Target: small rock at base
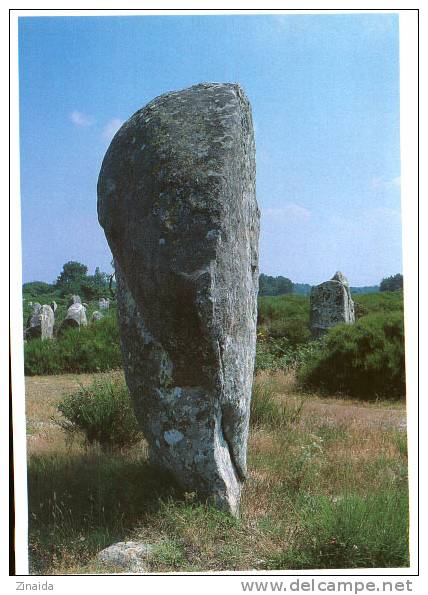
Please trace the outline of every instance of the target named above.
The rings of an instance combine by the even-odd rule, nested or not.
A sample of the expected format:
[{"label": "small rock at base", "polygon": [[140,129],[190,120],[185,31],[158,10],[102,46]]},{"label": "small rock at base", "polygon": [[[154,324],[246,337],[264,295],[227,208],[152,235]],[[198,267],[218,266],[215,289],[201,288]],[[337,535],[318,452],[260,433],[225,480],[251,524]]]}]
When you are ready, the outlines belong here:
[{"label": "small rock at base", "polygon": [[130,541],[125,542],[119,542],[112,545],[98,553],[97,557],[100,562],[120,568],[126,571],[135,572],[148,572],[147,559],[153,552],[153,546],[144,542]]}]

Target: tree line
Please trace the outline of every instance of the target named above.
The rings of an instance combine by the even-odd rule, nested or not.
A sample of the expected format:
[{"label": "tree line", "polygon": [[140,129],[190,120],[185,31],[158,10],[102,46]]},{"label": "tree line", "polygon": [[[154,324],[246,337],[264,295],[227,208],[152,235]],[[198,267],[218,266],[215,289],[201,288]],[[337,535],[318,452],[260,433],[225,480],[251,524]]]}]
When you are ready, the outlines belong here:
[{"label": "tree line", "polygon": [[59,297],[64,297],[73,294],[77,294],[87,301],[98,299],[101,297],[106,297],[110,295],[110,291],[112,276],[102,271],[97,266],[93,275],[88,275],[88,267],[85,265],[76,261],[69,261],[64,264],[61,272],[54,283],[50,284],[45,282],[36,281],[23,284],[23,291],[35,296],[50,293],[54,293]]},{"label": "tree line", "polygon": [[[23,284],[23,290],[34,295],[48,293],[54,290],[61,297],[72,294],[78,294],[88,301],[109,295],[113,276],[101,271],[98,266],[93,275],[88,275],[88,267],[76,261],[69,261],[63,265],[63,269],[53,284],[37,281]],[[293,283],[290,279],[283,276],[270,276],[262,273],[259,277],[259,296],[273,296],[291,294],[309,294],[312,285],[301,283]],[[395,291],[403,289],[403,277],[401,273],[382,279],[379,286],[361,287],[351,287],[351,292],[360,293],[371,293],[377,291]]]},{"label": "tree line", "polygon": [[[304,283],[294,283],[288,278],[281,276],[269,276],[262,273],[259,277],[259,296],[273,296],[291,294],[291,293],[305,295],[309,295],[312,285]],[[374,293],[378,291],[399,291],[403,289],[403,275],[399,273],[393,276],[383,278],[378,286],[351,287],[351,293]]]}]

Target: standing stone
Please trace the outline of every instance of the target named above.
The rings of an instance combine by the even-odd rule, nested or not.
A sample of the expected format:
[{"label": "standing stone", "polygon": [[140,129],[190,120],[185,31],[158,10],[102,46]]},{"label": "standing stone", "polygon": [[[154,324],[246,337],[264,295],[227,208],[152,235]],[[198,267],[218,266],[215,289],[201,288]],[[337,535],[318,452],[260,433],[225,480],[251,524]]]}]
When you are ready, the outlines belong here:
[{"label": "standing stone", "polygon": [[116,134],[104,158],[98,184],[98,214],[114,257],[117,282],[117,296],[122,348],[127,383],[134,401],[135,411],[149,444],[151,461],[172,472],[184,487],[212,500],[223,509],[238,515],[241,486],[246,474],[246,458],[251,392],[255,352],[257,307],[259,212],[255,196],[255,151],[250,104],[239,85],[206,83],[158,97],[131,117]]},{"label": "standing stone", "polygon": [[53,338],[54,320],[54,313],[52,309],[49,305],[45,305],[41,306],[38,302],[33,306],[33,310],[27,322],[27,328],[25,334],[26,339],[40,338],[43,340]]},{"label": "standing stone", "polygon": [[41,336],[42,340],[47,339],[52,339],[53,335],[54,326],[55,318],[53,309],[48,305],[43,305],[40,312],[41,330]]},{"label": "standing stone", "polygon": [[72,295],[71,297],[68,305],[70,306],[74,304],[81,304],[81,300],[80,296],[76,295]]},{"label": "standing stone", "polygon": [[332,279],[312,288],[310,296],[310,325],[313,336],[318,337],[324,335],[328,329],[341,323],[352,324],[355,322],[354,305],[351,295],[348,280],[339,270],[332,278]]},{"label": "standing stone", "polygon": [[103,318],[103,314],[102,313],[98,311],[94,311],[92,315],[92,321],[95,322],[102,319]]},{"label": "standing stone", "polygon": [[110,301],[110,300],[103,297],[99,300],[99,308],[102,309],[109,309]]},{"label": "standing stone", "polygon": [[27,319],[26,328],[24,334],[27,340],[35,338],[39,338],[41,335],[40,320],[40,316],[41,304],[37,302],[35,303],[30,302],[32,310]]},{"label": "standing stone", "polygon": [[80,303],[75,302],[68,309],[66,317],[62,323],[60,331],[62,332],[68,328],[86,326],[87,324],[86,310],[84,306]]}]

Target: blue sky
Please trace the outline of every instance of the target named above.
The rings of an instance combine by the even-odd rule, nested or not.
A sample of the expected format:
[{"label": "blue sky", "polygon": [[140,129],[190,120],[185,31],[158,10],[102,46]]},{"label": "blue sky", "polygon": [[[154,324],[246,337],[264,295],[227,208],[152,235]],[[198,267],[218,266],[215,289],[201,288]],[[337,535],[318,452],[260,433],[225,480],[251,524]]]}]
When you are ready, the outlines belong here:
[{"label": "blue sky", "polygon": [[67,260],[77,260],[87,265],[92,274],[96,266],[110,272],[110,252],[96,214],[96,185],[101,161],[113,135],[122,122],[157,95],[205,81],[240,82],[252,104],[257,154],[257,197],[261,211],[260,270],[266,274],[283,275],[295,282],[320,283],[341,269],[353,285],[370,285],[402,270],[401,250],[398,15],[364,14],[82,17],[21,17],[19,23],[21,187],[23,280],[54,281]]}]

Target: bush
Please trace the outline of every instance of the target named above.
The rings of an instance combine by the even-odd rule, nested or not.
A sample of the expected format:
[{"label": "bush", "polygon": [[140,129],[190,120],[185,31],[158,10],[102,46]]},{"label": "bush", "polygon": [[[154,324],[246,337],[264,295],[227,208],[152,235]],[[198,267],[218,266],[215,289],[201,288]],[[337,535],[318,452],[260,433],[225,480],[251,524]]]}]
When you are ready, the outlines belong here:
[{"label": "bush", "polygon": [[395,312],[403,312],[403,292],[385,292],[379,293],[377,293],[357,295],[353,296],[356,308],[356,317],[359,318],[366,315],[378,313],[383,313],[383,314]]},{"label": "bush", "polygon": [[309,321],[309,301],[307,296],[295,295],[286,295],[277,297],[261,297],[258,301],[258,323],[266,335],[275,339],[280,338],[286,338],[291,344],[296,345],[304,343],[310,340]]},{"label": "bush", "polygon": [[277,339],[264,335],[259,331],[256,347],[255,372],[264,371],[274,371],[285,370],[289,368],[296,368],[303,365],[307,360],[311,359],[312,355],[318,348],[318,341],[311,341],[304,344],[293,345],[287,338]]},{"label": "bush", "polygon": [[57,424],[71,436],[80,431],[84,433],[86,440],[89,444],[98,443],[104,451],[116,448],[129,447],[141,440],[142,436],[133,411],[128,390],[123,380],[104,380],[95,381],[89,388],[82,388],[74,394],[67,395],[58,405],[58,409],[65,419],[55,420]]},{"label": "bush", "polygon": [[334,392],[344,393],[362,398],[373,399],[381,396],[387,398],[399,398],[405,395],[405,364],[403,315],[397,311],[387,315],[379,314],[365,316],[352,325],[339,325],[330,330],[299,371],[299,379],[304,386]]},{"label": "bush", "polygon": [[56,374],[74,372],[95,372],[118,368],[122,366],[122,361],[120,349],[118,326],[114,311],[96,323],[83,327],[65,331],[61,336],[53,340],[47,340],[35,339],[27,342],[24,347],[25,363],[25,375]]},{"label": "bush", "polygon": [[45,282],[39,281],[32,282],[28,282],[23,284],[22,289],[23,294],[27,294],[33,298],[40,295],[44,295],[54,291],[55,290],[54,285]]}]

